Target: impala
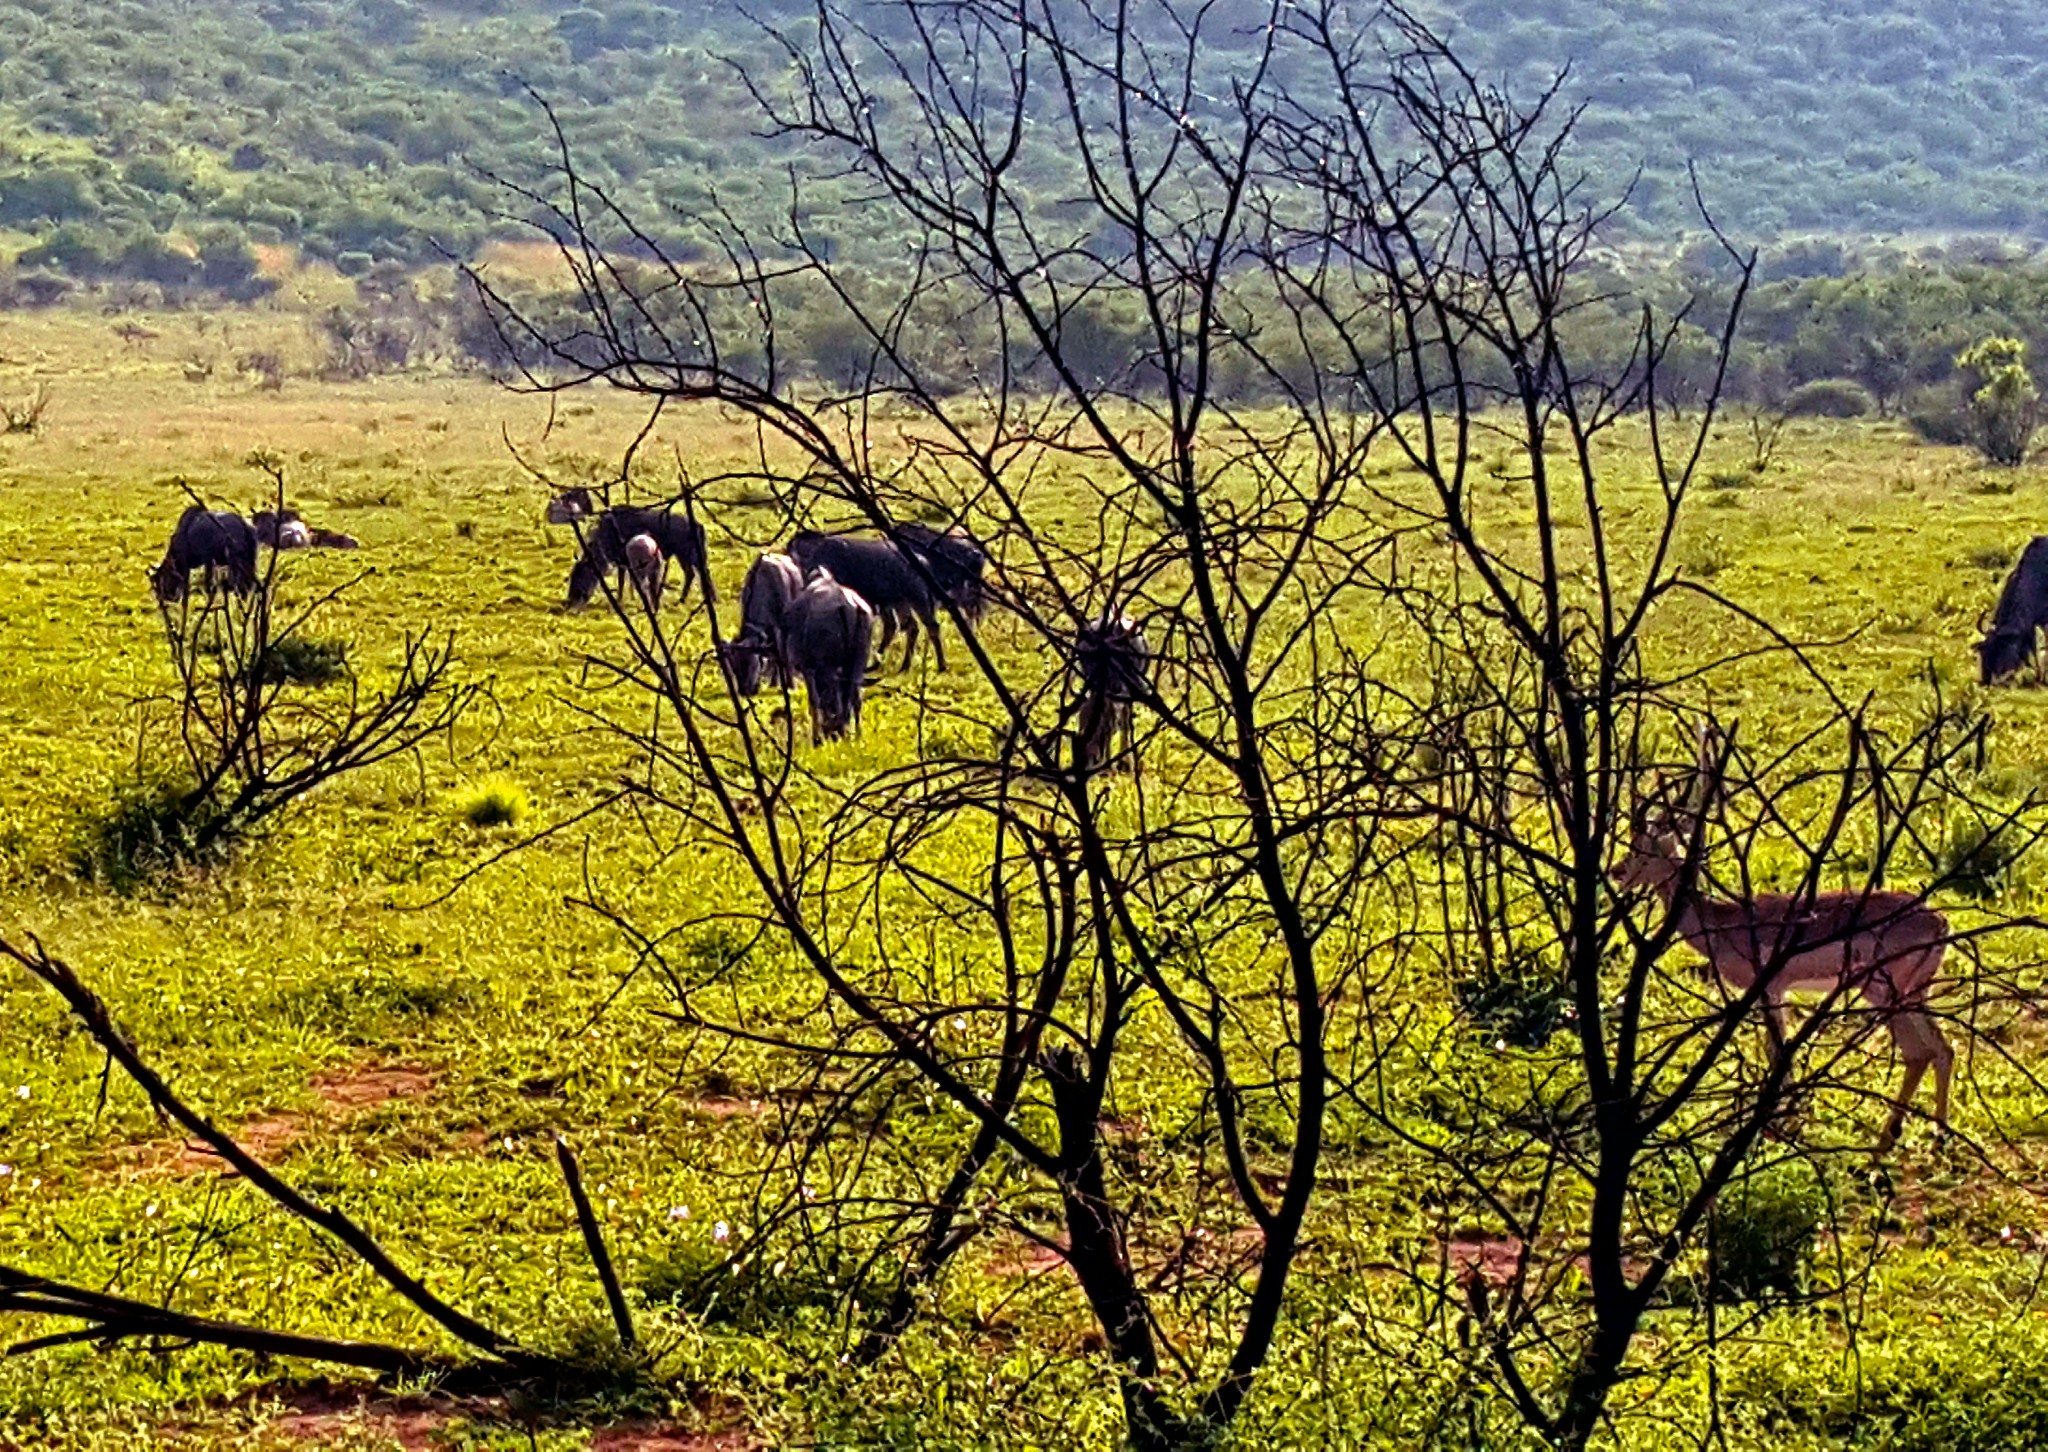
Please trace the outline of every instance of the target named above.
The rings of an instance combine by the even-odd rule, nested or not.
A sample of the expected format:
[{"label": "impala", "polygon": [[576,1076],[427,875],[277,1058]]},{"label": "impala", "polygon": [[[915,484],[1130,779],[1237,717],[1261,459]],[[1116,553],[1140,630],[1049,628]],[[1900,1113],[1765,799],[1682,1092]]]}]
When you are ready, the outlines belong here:
[{"label": "impala", "polygon": [[1946,1135],[1954,1051],[1926,1006],[1929,989],[1940,968],[1950,934],[1946,918],[1913,894],[1898,891],[1858,890],[1798,894],[1766,893],[1735,899],[1709,896],[1694,872],[1687,883],[1685,833],[1667,816],[1643,823],[1613,876],[1622,889],[1651,891],[1662,901],[1673,931],[1708,962],[1711,972],[1740,994],[1763,980],[1762,1001],[1775,1046],[1785,1043],[1784,995],[1793,988],[1854,989],[1880,1014],[1904,1063],[1904,1077],[1877,1149],[1887,1150],[1896,1138],[1912,1100],[1930,1064],[1936,1075],[1935,1123]]}]

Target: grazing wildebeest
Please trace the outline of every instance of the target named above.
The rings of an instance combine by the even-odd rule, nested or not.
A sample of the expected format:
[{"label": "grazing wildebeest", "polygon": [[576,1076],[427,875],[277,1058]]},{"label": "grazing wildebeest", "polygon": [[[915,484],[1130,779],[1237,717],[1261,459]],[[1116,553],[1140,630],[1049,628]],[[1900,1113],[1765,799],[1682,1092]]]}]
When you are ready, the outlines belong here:
[{"label": "grazing wildebeest", "polygon": [[949,602],[968,622],[978,622],[986,608],[988,598],[984,582],[985,548],[957,525],[942,532],[922,523],[910,522],[894,526],[889,537],[922,564],[939,598]]},{"label": "grazing wildebeest", "polygon": [[565,490],[551,498],[546,510],[545,519],[549,525],[567,524],[590,517],[596,512],[592,496],[589,489],[579,486]]},{"label": "grazing wildebeest", "polygon": [[635,534],[627,542],[625,551],[627,573],[649,614],[658,614],[666,577],[666,560],[659,545],[651,534]]},{"label": "grazing wildebeest", "polygon": [[784,620],[791,667],[804,681],[810,705],[814,745],[858,731],[876,611],[861,595],[836,581],[827,569],[814,572],[792,602]]},{"label": "grazing wildebeest", "polygon": [[256,589],[258,582],[256,564],[257,538],[251,523],[233,512],[209,510],[196,502],[185,509],[176,525],[161,563],[149,572],[156,599],[166,605],[185,599],[189,591],[191,571],[204,568],[209,592],[221,584],[240,595]]},{"label": "grazing wildebeest", "polygon": [[787,689],[792,679],[786,634],[786,618],[792,603],[805,586],[800,568],[785,554],[760,555],[747,572],[740,593],[740,629],[735,638],[721,646],[722,657],[730,672],[735,690],[741,697],[753,697],[761,686],[764,670],[773,685]]},{"label": "grazing wildebeest", "polygon": [[602,511],[584,531],[581,554],[572,569],[565,609],[579,609],[588,603],[604,574],[623,572],[627,567],[627,545],[636,535],[650,536],[666,559],[676,562],[682,572],[678,596],[687,599],[691,581],[703,571],[705,560],[704,531],[697,523],[666,508],[615,506]]},{"label": "grazing wildebeest", "polygon": [[2048,626],[2048,536],[2036,536],[2030,541],[2003,586],[1983,639],[1975,646],[1980,662],[1980,681],[1987,686],[2023,667],[2035,657],[2038,630]]},{"label": "grazing wildebeest", "polygon": [[259,545],[281,550],[308,548],[357,549],[359,545],[356,539],[349,535],[307,525],[297,510],[288,508],[281,511],[264,510],[255,512],[250,519]]},{"label": "grazing wildebeest", "polygon": [[932,592],[919,570],[894,543],[887,540],[827,534],[806,530],[795,534],[786,551],[807,578],[816,570],[828,570],[836,581],[862,597],[883,626],[878,651],[885,654],[899,627],[906,636],[904,667],[909,668],[921,622],[929,634],[940,670],[946,669]]},{"label": "grazing wildebeest", "polygon": [[1128,750],[1132,731],[1132,702],[1146,691],[1150,655],[1139,626],[1125,613],[1109,613],[1082,627],[1076,634],[1073,663],[1082,691],[1075,728],[1075,758],[1078,769],[1089,773],[1107,764],[1116,737],[1122,736]]},{"label": "grazing wildebeest", "polygon": [[[297,510],[287,509],[281,511],[258,510],[249,517],[259,545],[275,549],[308,547],[310,536]],[[284,543],[288,533],[296,539],[294,543]],[[294,531],[287,528],[294,525],[299,527]]]}]

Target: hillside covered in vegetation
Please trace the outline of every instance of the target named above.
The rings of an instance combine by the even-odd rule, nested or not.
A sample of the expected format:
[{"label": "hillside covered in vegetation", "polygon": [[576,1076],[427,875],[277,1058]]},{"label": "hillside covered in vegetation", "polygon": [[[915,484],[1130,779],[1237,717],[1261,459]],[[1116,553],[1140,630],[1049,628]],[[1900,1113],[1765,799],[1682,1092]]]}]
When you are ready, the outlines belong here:
[{"label": "hillside covered in vegetation", "polygon": [[[550,153],[546,119],[527,89],[555,105],[583,167],[654,223],[711,198],[745,216],[780,203],[779,162],[733,65],[773,81],[783,64],[753,15],[798,24],[808,7],[794,0],[745,7],[705,0],[12,0],[0,12],[0,255],[76,277],[115,276],[234,289],[254,279],[253,245],[288,243],[357,271],[380,259],[417,262],[470,253],[488,235],[511,228],[519,202],[489,178],[528,176]],[[1567,96],[1586,102],[1579,151],[1602,190],[1617,193],[1642,168],[1627,224],[1648,240],[1672,235],[1694,221],[1685,163],[1696,160],[1719,220],[1754,237],[1809,230],[1865,234],[1934,229],[2034,233],[2048,214],[2048,112],[2032,103],[2048,74],[2048,13],[1986,0],[1957,0],[1936,17],[1900,0],[1851,0],[1822,8],[1799,0],[1432,0],[1425,10],[1476,68],[1528,94],[1568,64]],[[1263,6],[1240,2],[1210,15],[1217,47],[1246,42]],[[1055,195],[1063,159],[1026,155]],[[869,18],[885,30],[902,19],[877,2]],[[857,229],[853,209],[823,226]]]}]

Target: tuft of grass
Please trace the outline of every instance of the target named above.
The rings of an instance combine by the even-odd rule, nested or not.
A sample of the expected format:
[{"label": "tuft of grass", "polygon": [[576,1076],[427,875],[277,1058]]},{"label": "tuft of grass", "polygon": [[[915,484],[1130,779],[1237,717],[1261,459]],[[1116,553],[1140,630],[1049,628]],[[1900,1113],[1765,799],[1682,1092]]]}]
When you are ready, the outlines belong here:
[{"label": "tuft of grass", "polygon": [[1715,1298],[1724,1301],[1761,1301],[1776,1296],[1791,1298],[1804,1294],[1810,1282],[1818,1234],[1828,1206],[1826,1190],[1810,1163],[1794,1160],[1756,1173],[1726,1188],[1715,1205],[1708,1232],[1708,1284]]},{"label": "tuft of grass", "polygon": [[493,777],[467,787],[457,794],[454,801],[455,815],[476,829],[515,825],[529,814],[531,806],[530,798],[524,788],[504,777]]},{"label": "tuft of grass", "polygon": [[328,684],[348,676],[347,645],[344,641],[294,636],[286,636],[273,642],[260,658],[258,670],[262,682],[313,685]]},{"label": "tuft of grass", "polygon": [[216,807],[208,801],[193,802],[190,782],[170,775],[146,775],[117,781],[105,803],[84,813],[73,827],[67,856],[73,871],[84,880],[127,894],[168,872],[220,856],[230,835],[221,831]]},{"label": "tuft of grass", "polygon": [[1969,550],[1964,556],[1964,560],[1970,567],[1991,572],[2000,572],[2010,567],[2016,557],[2014,551],[2008,547],[1995,545]]},{"label": "tuft of grass", "polygon": [[2024,828],[2016,825],[1999,830],[1973,814],[1950,819],[1946,832],[1930,854],[1937,884],[1972,899],[1989,899],[2001,895],[2008,887],[2027,843]]}]

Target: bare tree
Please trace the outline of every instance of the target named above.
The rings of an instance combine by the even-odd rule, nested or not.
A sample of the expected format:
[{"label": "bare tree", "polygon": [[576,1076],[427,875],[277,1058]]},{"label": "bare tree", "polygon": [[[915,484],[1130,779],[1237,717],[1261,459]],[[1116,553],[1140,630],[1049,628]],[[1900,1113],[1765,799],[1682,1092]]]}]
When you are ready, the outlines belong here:
[{"label": "bare tree", "polygon": [[[1441,1247],[1410,1270],[1467,1328],[1443,1341],[1543,1436],[1577,1447],[1595,1433],[1671,1272],[1792,1105],[1853,1090],[1858,1034],[1836,1035],[1849,978],[1764,1053],[1748,1029],[1791,945],[1763,953],[1748,987],[1684,988],[1660,968],[1708,859],[1747,862],[1760,841],[1797,849],[1792,893],[1811,899],[1867,824],[1872,890],[1964,784],[1980,728],[1946,707],[1902,730],[1842,700],[1809,652],[1673,567],[1689,487],[1713,420],[1743,286],[1682,424],[1660,382],[1689,317],[1642,316],[1632,353],[1604,377],[1581,374],[1570,341],[1587,257],[1606,218],[1573,175],[1555,91],[1519,106],[1482,82],[1412,16],[1340,4],[1000,3],[842,7],[827,1],[782,40],[793,81],[754,87],[765,116],[800,157],[782,225],[702,219],[722,269],[675,264],[562,154],[559,188],[526,190],[576,280],[571,321],[473,282],[533,391],[606,383],[665,407],[712,401],[758,426],[748,493],[784,502],[776,528],[953,520],[992,546],[1003,612],[980,624],[948,606],[976,684],[942,709],[904,686],[874,708],[918,711],[920,759],[878,769],[805,756],[769,698],[741,699],[715,663],[727,632],[715,608],[660,623],[623,608],[624,653],[594,661],[611,721],[640,748],[643,809],[742,864],[757,896],[728,914],[794,960],[818,994],[801,1012],[734,1000],[733,954],[676,951],[689,936],[613,914],[671,986],[684,1032],[773,1049],[794,1121],[762,1175],[754,1234],[843,1268],[904,1264],[859,1343],[880,1354],[978,1234],[1014,1234],[1063,1256],[1096,1319],[1137,1445],[1169,1445],[1236,1417],[1275,1341],[1335,1130],[1368,1126],[1437,1174],[1436,1202],[1497,1223],[1513,1274],[1461,1276]],[[1476,1089],[1452,1121],[1428,1123],[1410,1083],[1419,1018],[1389,1005],[1439,973],[1555,984],[1572,1049],[1540,1062],[1511,1104]],[[1614,883],[1657,765],[1690,766],[1709,690],[1763,664],[1795,673],[1811,718],[1713,770],[1727,790],[1684,817],[1681,890],[1660,919]],[[1107,721],[1077,722],[1091,629],[1123,617],[1144,634],[1149,670],[1120,675],[1143,773],[1106,775],[1061,750]],[[825,170],[897,224],[889,265],[810,234],[804,178]],[[1721,613],[1725,654],[1660,669],[1647,642],[1675,603]],[[838,392],[820,395],[790,340],[792,298],[834,304]],[[1606,463],[1624,436],[1650,458],[1649,519],[1617,517]],[[913,1095],[938,1122],[912,1144],[861,1132]],[[1057,208],[1036,199],[1047,148],[1071,167]],[[1173,1118],[1169,1152],[1124,1118],[1128,1105]],[[718,529],[723,481],[703,481],[692,503]],[[1637,1216],[1647,1186],[1684,1182],[1663,1212]],[[1164,1109],[1162,1079],[1199,1086]],[[848,319],[866,360],[846,365]]]},{"label": "bare tree", "polygon": [[[1666,1306],[1674,1273],[1708,1236],[1717,1203],[1763,1162],[1841,1151],[1842,1137],[1815,1106],[1847,1118],[1870,1033],[1890,1029],[1907,1065],[1904,1091],[1878,1137],[1887,1146],[1907,1111],[1906,1098],[1931,1062],[1946,1083],[1949,1048],[1925,1004],[1926,979],[1947,948],[1982,936],[1996,920],[1958,927],[1925,905],[1930,893],[1957,886],[1969,870],[1937,845],[1945,825],[1964,815],[2013,856],[2039,836],[2038,816],[1978,797],[1987,722],[1938,696],[1882,719],[1841,695],[1819,657],[1674,563],[1754,257],[1729,251],[1739,282],[1720,329],[1713,379],[1684,426],[1659,388],[1685,319],[1644,311],[1633,358],[1611,377],[1579,371],[1572,350],[1575,281],[1603,220],[1562,149],[1572,120],[1549,94],[1519,106],[1459,64],[1456,56],[1412,17],[1389,11],[1391,34],[1369,48],[1338,2],[1292,8],[1285,26],[1318,58],[1337,107],[1290,106],[1274,126],[1276,170],[1294,184],[1265,218],[1264,253],[1277,284],[1325,338],[1318,376],[1344,380],[1383,421],[1413,487],[1385,490],[1386,506],[1416,513],[1449,540],[1448,560],[1388,596],[1433,664],[1438,689],[1427,743],[1429,771],[1396,775],[1416,806],[1432,801],[1445,835],[1440,945],[1453,979],[1554,984],[1571,1048],[1537,1053],[1471,1094],[1453,1137],[1421,1132],[1402,1102],[1411,1096],[1382,1074],[1356,1102],[1440,1169],[1449,1222],[1493,1224],[1490,1244],[1461,1268],[1439,1259],[1436,1279],[1491,1359],[1489,1373],[1533,1429],[1562,1446],[1585,1446],[1626,1376],[1662,1375],[1730,1329],[1704,1320],[1662,1326],[1655,1366],[1633,1366],[1641,1331]],[[1705,707],[1717,694],[1736,699],[1760,673],[1784,694],[1784,708],[1739,759]],[[1973,950],[1947,954],[1950,993],[1960,988],[1978,1010],[2017,997]],[[1623,438],[1648,452],[1648,520],[1619,500],[1607,463]],[[1661,966],[1680,938],[1708,952],[1705,990],[1673,978]],[[1821,989],[1820,1003],[1790,1032],[1777,1005],[1787,987]],[[1691,612],[1682,658],[1658,633]],[[1689,792],[1655,777],[1660,764],[1697,783]],[[1888,876],[1910,870],[1910,891],[1886,891]]]}]

